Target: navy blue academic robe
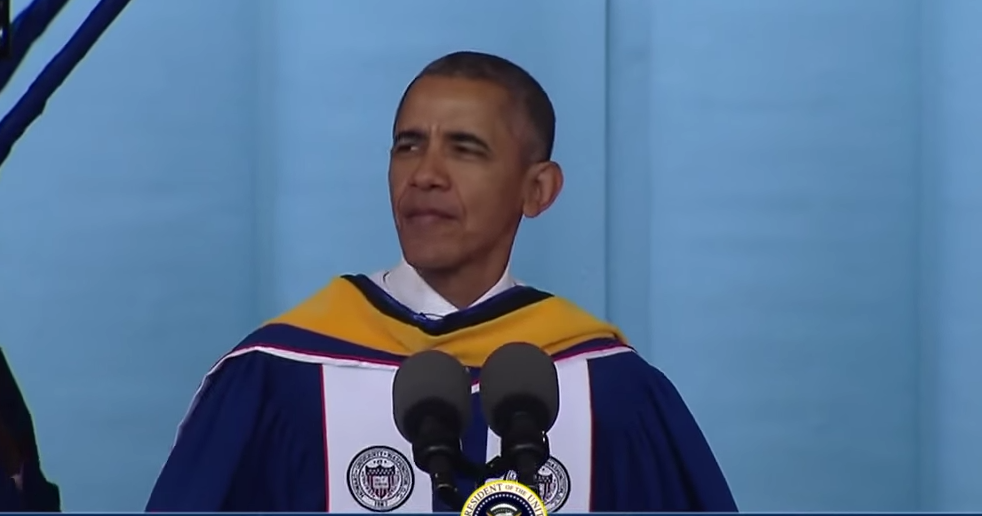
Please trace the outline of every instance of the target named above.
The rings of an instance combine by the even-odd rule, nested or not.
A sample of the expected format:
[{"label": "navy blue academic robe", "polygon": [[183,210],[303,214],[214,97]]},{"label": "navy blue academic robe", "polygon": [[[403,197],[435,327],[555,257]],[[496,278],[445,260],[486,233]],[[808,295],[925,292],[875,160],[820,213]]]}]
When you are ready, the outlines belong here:
[{"label": "navy blue academic robe", "polygon": [[[516,287],[478,305],[436,321],[416,316],[363,276],[345,276],[286,314],[262,326],[216,364],[201,385],[146,507],[150,511],[218,511],[441,512],[448,509],[433,498],[428,476],[413,466],[410,445],[397,433],[391,414],[391,382],[402,358],[422,349],[439,349],[458,357],[474,374],[474,417],[462,441],[468,459],[482,463],[499,454],[499,439],[489,431],[479,408],[477,379],[486,356],[503,343],[519,341],[535,344],[554,357],[561,383],[560,415],[549,434],[552,456],[536,478],[549,512],[650,511],[736,511],[736,506],[716,460],[689,410],[669,380],[627,346],[618,331],[561,299],[529,287]],[[460,488],[466,495],[478,486],[461,478]]]}]

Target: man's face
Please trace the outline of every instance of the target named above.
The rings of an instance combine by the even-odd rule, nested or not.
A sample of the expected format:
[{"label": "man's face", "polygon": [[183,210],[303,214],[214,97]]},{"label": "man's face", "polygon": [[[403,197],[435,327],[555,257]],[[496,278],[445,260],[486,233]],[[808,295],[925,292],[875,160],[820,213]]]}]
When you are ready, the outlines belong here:
[{"label": "man's face", "polygon": [[507,91],[489,82],[458,78],[422,77],[411,87],[397,116],[389,169],[390,196],[400,243],[406,260],[417,269],[448,270],[493,251],[508,251],[522,213],[522,192],[524,173],[523,141]]}]

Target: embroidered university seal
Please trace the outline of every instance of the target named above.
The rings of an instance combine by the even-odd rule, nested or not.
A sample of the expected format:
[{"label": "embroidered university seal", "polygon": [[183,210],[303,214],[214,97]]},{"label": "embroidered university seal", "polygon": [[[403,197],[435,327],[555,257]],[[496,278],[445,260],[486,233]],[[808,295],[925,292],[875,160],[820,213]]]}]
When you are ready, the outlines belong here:
[{"label": "embroidered university seal", "polygon": [[413,491],[415,480],[413,468],[405,456],[395,449],[385,446],[372,446],[358,453],[352,460],[348,469],[347,484],[352,497],[363,507],[374,512],[390,512],[402,506],[410,497]]},{"label": "embroidered university seal", "polygon": [[541,498],[532,490],[518,482],[507,480],[491,480],[473,492],[465,501],[461,516],[547,516],[547,510]]},{"label": "embroidered university seal", "polygon": [[[568,472],[564,465],[554,457],[550,457],[535,476],[535,488],[550,513],[558,511],[566,502],[569,496],[571,484]],[[509,471],[504,478],[510,481],[517,481],[517,474],[513,471]]]}]

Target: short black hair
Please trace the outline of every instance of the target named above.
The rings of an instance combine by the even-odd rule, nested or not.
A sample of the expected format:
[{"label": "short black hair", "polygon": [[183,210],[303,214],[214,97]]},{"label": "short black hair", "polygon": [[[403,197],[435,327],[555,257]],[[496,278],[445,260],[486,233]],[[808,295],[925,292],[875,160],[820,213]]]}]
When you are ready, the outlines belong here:
[{"label": "short black hair", "polygon": [[506,59],[495,55],[473,51],[459,51],[444,56],[428,64],[412,81],[404,93],[399,105],[400,110],[409,92],[418,79],[425,77],[456,77],[490,82],[506,90],[531,124],[533,141],[530,150],[532,161],[547,161],[551,159],[554,144],[556,117],[553,105],[544,89],[532,75],[520,66]]}]

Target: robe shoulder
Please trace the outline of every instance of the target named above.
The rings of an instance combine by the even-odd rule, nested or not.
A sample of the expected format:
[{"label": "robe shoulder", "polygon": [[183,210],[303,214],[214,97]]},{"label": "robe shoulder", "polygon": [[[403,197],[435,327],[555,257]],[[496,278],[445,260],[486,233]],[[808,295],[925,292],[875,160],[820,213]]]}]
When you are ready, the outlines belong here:
[{"label": "robe shoulder", "polygon": [[314,364],[300,362],[261,352],[246,352],[227,355],[206,378],[180,428],[176,442],[152,491],[147,507],[149,512],[320,512],[326,509],[324,424],[321,407],[322,397],[310,394],[322,391],[321,368]]},{"label": "robe shoulder", "polygon": [[634,352],[626,352],[592,359],[588,362],[594,423],[593,479],[591,509],[596,512],[689,512],[735,512],[737,507],[722,471],[702,431],[674,385],[663,373]]}]

